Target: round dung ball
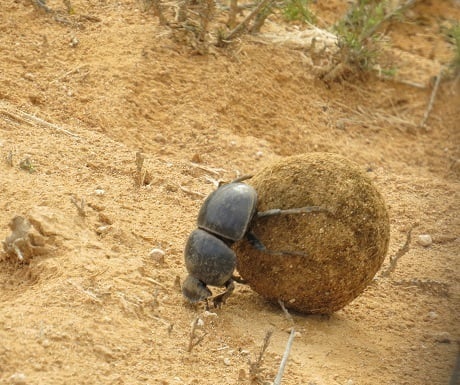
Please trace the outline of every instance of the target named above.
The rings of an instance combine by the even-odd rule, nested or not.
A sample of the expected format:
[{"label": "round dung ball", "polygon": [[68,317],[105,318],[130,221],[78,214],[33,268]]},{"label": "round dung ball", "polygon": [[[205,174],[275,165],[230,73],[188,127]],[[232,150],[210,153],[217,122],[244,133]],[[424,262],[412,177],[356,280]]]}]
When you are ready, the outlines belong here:
[{"label": "round dung ball", "polygon": [[383,198],[367,175],[361,171],[354,163],[339,155],[327,153],[309,153],[283,159],[265,168],[248,181],[258,192],[258,213],[273,209],[289,209],[310,206],[319,206],[327,210],[319,212],[289,214],[255,218],[251,226],[252,231],[268,250],[284,253],[280,255],[257,250],[246,240],[236,243],[234,247],[238,257],[237,268],[240,274],[256,292],[273,302],[282,301],[286,308],[305,313],[329,314],[342,308],[363,292],[381,266],[388,250],[390,229],[388,212]]}]

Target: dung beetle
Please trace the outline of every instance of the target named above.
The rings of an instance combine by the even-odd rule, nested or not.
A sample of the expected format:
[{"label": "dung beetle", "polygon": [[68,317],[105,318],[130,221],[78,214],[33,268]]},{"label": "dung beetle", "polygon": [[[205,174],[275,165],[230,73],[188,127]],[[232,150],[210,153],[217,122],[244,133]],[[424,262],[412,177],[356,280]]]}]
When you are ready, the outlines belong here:
[{"label": "dung beetle", "polygon": [[207,300],[212,294],[207,285],[226,288],[225,292],[214,297],[213,302],[215,307],[220,307],[232,293],[234,289],[234,280],[233,273],[236,267],[237,257],[231,248],[232,244],[245,238],[257,249],[273,255],[305,255],[305,253],[290,251],[278,251],[268,250],[251,231],[251,223],[256,218],[280,215],[325,211],[320,206],[310,206],[285,210],[275,209],[257,213],[257,191],[242,181],[253,177],[249,175],[239,178],[227,184],[221,185],[206,198],[199,212],[197,222],[197,229],[192,231],[187,241],[184,252],[186,269],[189,273],[182,286],[182,292],[185,298],[194,303]]}]

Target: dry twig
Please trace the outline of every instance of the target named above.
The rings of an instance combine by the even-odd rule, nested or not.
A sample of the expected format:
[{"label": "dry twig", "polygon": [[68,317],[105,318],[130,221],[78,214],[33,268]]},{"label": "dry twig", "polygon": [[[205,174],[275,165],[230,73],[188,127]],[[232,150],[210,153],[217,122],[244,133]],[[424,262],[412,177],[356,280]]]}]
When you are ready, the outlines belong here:
[{"label": "dry twig", "polygon": [[277,375],[273,383],[273,385],[280,385],[281,383],[282,377],[284,373],[285,368],[290,352],[294,338],[295,334],[295,330],[296,329],[292,328],[290,334],[286,347],[285,351],[283,355]]},{"label": "dry twig", "polygon": [[196,317],[192,323],[191,325],[191,329],[189,342],[187,350],[187,352],[191,352],[193,348],[199,344],[203,340],[207,333],[203,333],[202,335],[197,335],[196,330],[197,332],[197,329],[202,327],[203,323],[203,321],[198,317]]},{"label": "dry twig", "polygon": [[143,162],[144,164],[145,156],[140,152],[136,152],[136,163],[137,179],[139,187],[142,187],[144,183],[147,171],[143,168]]},{"label": "dry twig", "polygon": [[205,194],[199,192],[193,191],[187,188],[182,186],[183,185],[179,185],[179,187],[183,192],[188,194],[192,196],[200,198],[200,199],[206,196]]},{"label": "dry twig", "polygon": [[286,317],[289,322],[293,325],[294,325],[294,321],[293,318],[288,311],[285,306],[283,301],[279,300],[278,301],[278,302]]},{"label": "dry twig", "polygon": [[269,345],[271,337],[274,331],[270,330],[266,332],[262,346],[258,356],[254,362],[250,359],[249,360],[249,373],[251,377],[251,380],[256,381],[260,380],[261,374],[262,373],[264,369],[261,367],[262,365],[264,355]]},{"label": "dry twig", "polygon": [[85,202],[84,198],[82,198],[80,202],[78,202],[76,197],[72,195],[71,200],[71,201],[77,209],[79,215],[83,217],[86,217]]},{"label": "dry twig", "polygon": [[421,122],[420,125],[421,128],[425,128],[426,122],[430,114],[433,107],[436,96],[442,76],[442,69],[441,71],[436,77],[435,83],[432,91],[428,105]]},{"label": "dry twig", "polygon": [[193,167],[203,170],[212,174],[218,176],[223,172],[226,172],[226,170],[221,168],[217,168],[211,167],[196,163],[192,162],[190,162],[190,165]]},{"label": "dry twig", "polygon": [[48,122],[42,119],[11,106],[4,102],[0,102],[0,115],[2,114],[22,123],[26,123],[33,126],[37,124],[49,128],[51,128],[75,138],[79,138],[79,136],[54,124]]},{"label": "dry twig", "polygon": [[404,244],[395,254],[395,255],[390,257],[390,264],[387,269],[383,271],[380,275],[380,277],[387,277],[395,270],[398,260],[409,251],[409,248],[411,240],[411,234],[414,227],[412,225],[407,234],[406,242]]},{"label": "dry twig", "polygon": [[265,7],[269,7],[275,0],[262,0],[253,11],[248,14],[246,18],[231,31],[230,30],[229,34],[222,39],[222,43],[227,43],[229,42],[240,34],[246,29],[247,29],[248,25],[253,18],[265,9]]}]

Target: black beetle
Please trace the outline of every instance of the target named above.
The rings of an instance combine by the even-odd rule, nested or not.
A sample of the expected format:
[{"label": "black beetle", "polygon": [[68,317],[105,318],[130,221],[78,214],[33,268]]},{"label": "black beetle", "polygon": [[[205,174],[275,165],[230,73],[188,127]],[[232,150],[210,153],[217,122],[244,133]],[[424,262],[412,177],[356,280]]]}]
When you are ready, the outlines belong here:
[{"label": "black beetle", "polygon": [[221,185],[206,198],[199,212],[197,222],[198,228],[192,231],[185,246],[184,254],[186,268],[189,274],[182,285],[183,295],[192,303],[207,300],[212,294],[207,285],[220,287],[226,286],[225,292],[215,297],[213,301],[215,307],[219,307],[230,296],[234,289],[234,280],[233,273],[236,267],[237,258],[230,246],[235,242],[246,238],[255,248],[271,254],[282,255],[305,255],[305,253],[267,250],[250,230],[251,222],[256,218],[279,215],[324,211],[322,207],[312,206],[284,210],[274,209],[262,212],[257,212],[257,194],[254,188],[242,182],[252,176],[244,176],[227,184]]}]

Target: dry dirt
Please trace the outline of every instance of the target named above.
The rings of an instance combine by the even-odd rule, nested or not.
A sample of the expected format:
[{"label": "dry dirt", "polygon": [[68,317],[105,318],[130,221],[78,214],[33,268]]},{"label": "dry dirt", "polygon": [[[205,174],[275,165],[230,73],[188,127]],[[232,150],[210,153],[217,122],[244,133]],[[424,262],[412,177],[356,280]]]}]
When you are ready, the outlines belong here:
[{"label": "dry dirt", "polygon": [[[47,1],[58,14],[45,13],[25,0],[2,0],[0,18],[0,240],[10,236],[9,222],[16,215],[25,215],[40,228],[47,251],[23,265],[2,254],[0,265],[0,384],[250,384],[249,360],[255,360],[268,330],[274,331],[261,368],[260,381],[273,382],[292,326],[280,309],[241,284],[223,308],[209,312],[186,305],[178,288],[178,278],[185,278],[182,250],[204,196],[214,189],[212,179],[230,180],[238,173],[254,173],[271,160],[311,151],[327,151],[347,156],[366,170],[387,201],[391,223],[390,251],[382,269],[405,243],[408,230],[414,225],[411,244],[389,277],[378,277],[360,297],[330,317],[292,314],[297,332],[282,384],[349,385],[437,385],[448,384],[458,354],[460,297],[459,264],[460,88],[453,80],[442,81],[426,128],[419,128],[432,90],[430,80],[452,56],[452,47],[441,32],[448,23],[460,19],[459,1],[420,1],[405,21],[392,24],[387,30],[398,71],[398,80],[386,81],[373,77],[326,83],[318,78],[306,59],[309,53],[244,37],[230,47],[199,55],[170,37],[170,29],[160,26],[153,14],[136,1],[72,1],[74,14],[67,15],[63,1]],[[329,25],[346,10],[346,2],[318,1],[314,9],[323,25]],[[145,153],[146,184],[137,186],[135,152]],[[198,315],[204,323],[196,334],[203,339],[188,353],[191,324]],[[417,241],[422,234],[432,235],[432,244],[424,247]],[[154,248],[163,249],[165,256],[149,253]],[[85,216],[78,215],[83,198]]]}]

